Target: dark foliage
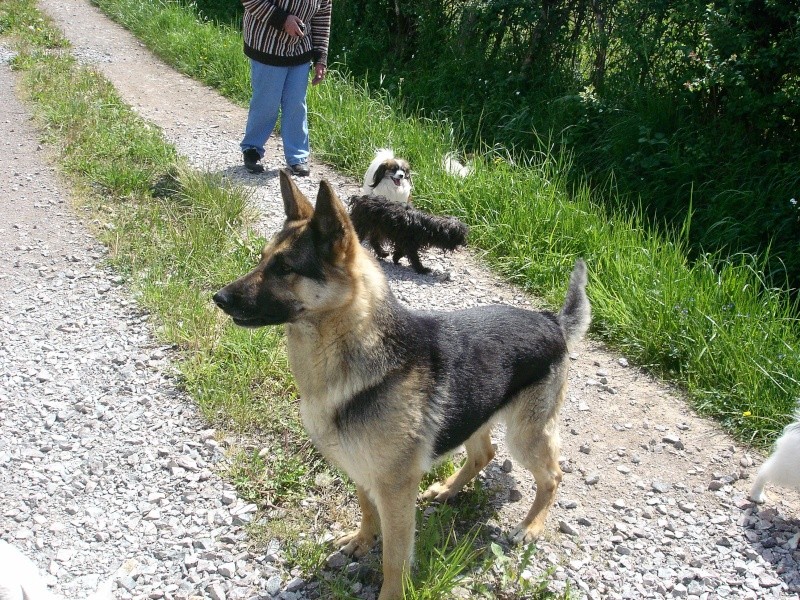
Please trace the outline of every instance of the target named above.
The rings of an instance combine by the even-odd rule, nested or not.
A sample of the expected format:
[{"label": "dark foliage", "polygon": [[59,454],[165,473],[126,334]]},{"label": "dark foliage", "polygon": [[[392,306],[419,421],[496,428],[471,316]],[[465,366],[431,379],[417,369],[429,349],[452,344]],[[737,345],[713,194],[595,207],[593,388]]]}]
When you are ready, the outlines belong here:
[{"label": "dark foliage", "polygon": [[240,25],[243,8],[241,2],[237,0],[201,0],[191,1],[185,0],[187,5],[193,7],[199,15],[214,22],[229,25]]},{"label": "dark foliage", "polygon": [[573,153],[576,179],[589,175],[600,191],[613,172],[616,192],[621,193],[624,207],[644,206],[655,222],[680,227],[691,207],[693,214],[689,236],[695,250],[762,252],[771,244],[770,272],[777,284],[800,285],[800,210],[793,199],[800,197],[800,101],[800,6],[792,0],[739,0],[709,3],[697,0],[632,0],[624,3],[607,0],[356,0],[336,5],[331,54],[358,77],[367,77],[372,87],[382,86],[412,108],[420,108],[430,114],[444,113],[461,125],[463,137],[474,146],[498,143],[531,153],[554,144]]}]

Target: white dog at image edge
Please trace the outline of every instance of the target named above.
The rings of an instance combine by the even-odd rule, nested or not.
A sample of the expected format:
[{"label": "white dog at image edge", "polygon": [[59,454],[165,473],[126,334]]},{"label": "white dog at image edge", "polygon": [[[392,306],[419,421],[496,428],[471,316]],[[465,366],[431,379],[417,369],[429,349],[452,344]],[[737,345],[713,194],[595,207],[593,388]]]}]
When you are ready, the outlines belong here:
[{"label": "white dog at image edge", "polygon": [[752,502],[761,503],[765,501],[764,486],[769,483],[784,487],[794,488],[800,490],[800,403],[795,413],[794,422],[787,426],[780,437],[776,442],[773,453],[761,467],[749,495]]},{"label": "white dog at image edge", "polygon": [[[46,582],[35,564],[17,548],[0,539],[0,600],[59,600],[58,596],[49,591]],[[113,581],[109,580],[101,584],[98,590],[87,600],[113,600],[114,596],[112,592]]]}]

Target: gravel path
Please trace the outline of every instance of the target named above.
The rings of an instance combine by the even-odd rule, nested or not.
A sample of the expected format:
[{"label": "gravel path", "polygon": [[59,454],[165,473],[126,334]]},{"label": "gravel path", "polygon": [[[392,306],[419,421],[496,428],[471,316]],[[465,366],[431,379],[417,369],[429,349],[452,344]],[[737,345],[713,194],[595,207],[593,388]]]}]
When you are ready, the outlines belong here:
[{"label": "gravel path", "polygon": [[[104,253],[71,208],[68,195],[38,144],[26,110],[15,98],[13,73],[0,63],[0,122],[4,133],[0,161],[0,246],[6,259],[0,265],[0,339],[0,535],[33,557],[60,593],[73,598],[85,596],[107,577],[115,578],[117,598],[314,598],[317,585],[286,569],[279,544],[250,548],[243,529],[254,513],[218,475],[226,457],[217,433],[207,430],[192,402],[177,391],[170,367],[171,349],[155,343],[149,322],[116,275],[100,266]],[[709,421],[695,416],[676,392],[590,340],[574,358],[562,430],[564,480],[544,538],[526,576],[555,567],[553,589],[568,585],[592,598],[797,598],[800,591],[800,495],[771,488],[768,503],[759,510],[744,498],[760,458],[734,442]],[[283,218],[276,171],[283,163],[278,140],[270,143],[264,176],[250,176],[240,166],[238,143],[246,112],[211,90],[172,71],[151,56],[138,42],[82,0],[43,0],[39,3],[71,40],[75,56],[98,69],[116,86],[121,96],[199,168],[224,174],[253,189],[252,199],[262,216],[259,226],[266,235],[278,228]],[[452,307],[501,302],[526,305],[529,299],[494,278],[467,252],[445,257],[435,251],[422,259],[437,272],[420,277],[404,266],[385,265],[399,299],[414,307]],[[498,456],[483,476],[497,503],[498,515],[487,524],[498,537],[529,508],[532,481],[509,460],[498,434]],[[345,198],[359,186],[323,165],[312,164],[312,176],[300,186],[314,198],[319,177],[328,178]],[[374,586],[364,585],[359,597],[374,598]],[[325,535],[332,524],[323,521],[315,535]]]}]

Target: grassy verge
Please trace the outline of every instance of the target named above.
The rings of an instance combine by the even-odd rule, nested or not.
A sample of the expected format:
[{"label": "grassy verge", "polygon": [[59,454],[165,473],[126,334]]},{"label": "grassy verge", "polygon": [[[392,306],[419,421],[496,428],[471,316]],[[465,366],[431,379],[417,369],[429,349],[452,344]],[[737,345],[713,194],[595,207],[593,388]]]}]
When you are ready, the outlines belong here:
[{"label": "grassy verge", "polygon": [[[721,265],[709,255],[689,263],[684,242],[690,227],[670,238],[652,233],[637,216],[609,215],[594,204],[586,188],[570,188],[564,177],[566,170],[553,156],[520,157],[503,151],[487,151],[476,160],[474,176],[461,181],[447,176],[441,169],[441,155],[460,146],[447,124],[399,114],[387,99],[332,74],[325,84],[314,89],[310,97],[312,141],[316,154],[346,172],[358,177],[370,157],[371,148],[390,145],[414,164],[417,203],[426,208],[460,215],[473,226],[472,243],[486,250],[487,258],[506,276],[557,305],[565,279],[575,255],[586,256],[591,269],[590,292],[595,311],[595,332],[636,361],[684,386],[698,411],[715,417],[738,438],[766,447],[788,420],[800,393],[800,338],[795,307],[781,292],[767,288],[758,276],[760,260],[744,255]],[[192,10],[177,3],[95,0],[98,5],[126,26],[172,65],[215,86],[237,101],[247,99],[246,61],[238,50],[241,42],[238,31],[199,20]],[[222,71],[235,78],[219,83]]]},{"label": "grassy verge", "polygon": [[[12,66],[20,72],[23,92],[35,113],[45,141],[75,189],[76,206],[110,250],[112,265],[125,276],[138,301],[153,313],[161,338],[180,347],[183,359],[179,366],[183,383],[213,425],[255,441],[234,450],[228,475],[243,497],[258,503],[264,510],[252,539],[279,537],[285,541],[289,558],[307,576],[318,578],[323,598],[355,598],[360,573],[322,573],[328,547],[309,538],[310,526],[323,514],[321,529],[336,521],[350,525],[351,515],[341,507],[343,497],[352,492],[311,448],[300,424],[292,379],[288,371],[281,329],[273,328],[253,331],[236,328],[211,305],[210,294],[253,264],[264,241],[247,230],[251,219],[245,192],[216,177],[192,172],[156,130],[140,119],[120,100],[113,87],[97,73],[74,62],[63,39],[36,10],[33,0],[10,0],[0,5],[0,37],[19,51]],[[419,555],[420,566],[407,593],[407,599],[444,598],[457,586],[474,597],[550,597],[545,579],[521,577],[532,550],[513,551],[491,543],[485,529],[471,530],[472,523],[491,517],[487,493],[478,487],[474,493],[463,496],[457,520],[452,507],[443,507],[420,514]],[[373,559],[368,576],[375,578],[380,568]]]}]

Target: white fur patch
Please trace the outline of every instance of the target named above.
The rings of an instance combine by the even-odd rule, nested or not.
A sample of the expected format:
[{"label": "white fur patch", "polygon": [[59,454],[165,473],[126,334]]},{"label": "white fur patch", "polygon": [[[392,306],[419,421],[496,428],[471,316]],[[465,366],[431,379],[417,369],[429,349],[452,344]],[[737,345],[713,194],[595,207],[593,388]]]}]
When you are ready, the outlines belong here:
[{"label": "white fur patch", "polygon": [[800,409],[796,417],[796,421],[785,428],[782,435],[776,442],[774,452],[762,466],[750,491],[750,499],[760,504],[765,499],[764,486],[768,483],[783,487],[800,489]]},{"label": "white fur patch", "polygon": [[448,152],[443,158],[443,169],[450,175],[462,178],[465,178],[472,174],[473,169],[471,165],[466,165],[461,163],[453,152]]}]

